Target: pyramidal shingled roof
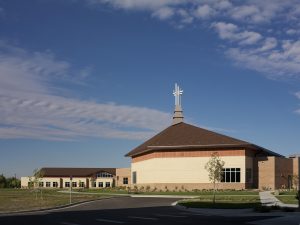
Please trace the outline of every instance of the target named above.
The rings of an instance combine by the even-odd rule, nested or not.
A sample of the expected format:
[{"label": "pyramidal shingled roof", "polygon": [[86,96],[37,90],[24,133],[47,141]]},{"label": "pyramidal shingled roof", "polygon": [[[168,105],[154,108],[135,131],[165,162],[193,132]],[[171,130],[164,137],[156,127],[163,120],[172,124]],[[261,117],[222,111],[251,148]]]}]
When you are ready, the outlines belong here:
[{"label": "pyramidal shingled roof", "polygon": [[245,141],[244,141],[214,132],[198,127],[182,122],[170,126],[145,142],[125,155],[131,157],[145,153],[151,151],[156,151],[166,149],[170,149],[174,150],[181,149],[191,149],[212,148],[221,147],[219,148],[232,147],[249,147],[266,152],[269,155],[282,156],[278,154],[271,151]]}]

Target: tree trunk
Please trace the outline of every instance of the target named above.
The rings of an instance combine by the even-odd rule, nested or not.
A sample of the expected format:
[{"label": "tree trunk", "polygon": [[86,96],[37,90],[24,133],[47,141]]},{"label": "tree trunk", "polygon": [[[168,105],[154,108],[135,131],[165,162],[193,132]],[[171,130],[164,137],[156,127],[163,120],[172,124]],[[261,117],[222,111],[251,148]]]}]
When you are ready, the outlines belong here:
[{"label": "tree trunk", "polygon": [[213,187],[214,185],[213,198],[213,204],[215,204],[215,180],[213,183],[214,184]]},{"label": "tree trunk", "polygon": [[300,190],[298,188],[298,211],[300,211]]}]

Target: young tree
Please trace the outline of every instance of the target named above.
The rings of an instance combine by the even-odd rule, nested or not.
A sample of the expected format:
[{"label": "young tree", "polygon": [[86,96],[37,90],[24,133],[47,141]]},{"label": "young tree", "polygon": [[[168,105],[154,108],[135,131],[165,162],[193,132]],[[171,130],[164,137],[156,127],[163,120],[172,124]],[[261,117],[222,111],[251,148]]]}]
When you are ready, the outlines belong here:
[{"label": "young tree", "polygon": [[208,172],[209,179],[213,184],[213,190],[214,188],[213,195],[213,204],[215,204],[215,198],[216,186],[216,182],[220,182],[222,178],[222,173],[223,167],[225,163],[223,160],[221,160],[217,152],[213,152],[215,153],[212,153],[211,157],[207,163],[206,162],[205,168]]},{"label": "young tree", "polygon": [[41,200],[43,198],[42,194],[42,190],[40,188],[40,183],[42,180],[44,173],[41,169],[35,169],[33,172],[33,181],[32,179],[34,189],[36,190],[36,200],[37,198],[37,192],[41,192],[40,193]]}]

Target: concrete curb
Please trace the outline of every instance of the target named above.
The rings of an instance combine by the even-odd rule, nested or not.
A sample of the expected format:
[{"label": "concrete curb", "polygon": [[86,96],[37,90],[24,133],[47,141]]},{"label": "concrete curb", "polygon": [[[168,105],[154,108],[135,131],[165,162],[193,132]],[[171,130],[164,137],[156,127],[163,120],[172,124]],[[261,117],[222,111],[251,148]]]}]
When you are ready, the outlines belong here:
[{"label": "concrete curb", "polygon": [[[93,195],[108,196],[129,196],[132,194],[123,194],[111,193],[107,193],[91,192],[82,192],[72,191],[72,193],[76,194],[89,195]],[[71,192],[67,191],[58,191],[59,193],[63,193],[68,194]]]},{"label": "concrete curb", "polygon": [[221,209],[201,208],[189,208],[178,204],[180,200],[172,203],[171,205],[177,209],[183,211],[191,213],[204,215],[208,216],[212,216],[233,217],[249,217],[253,216],[258,217],[270,217],[287,216],[291,216],[298,215],[298,212],[284,212],[280,211],[274,212],[268,212],[264,213],[260,212],[254,212],[252,208],[238,209]]},{"label": "concrete curb", "polygon": [[198,196],[191,196],[175,195],[145,195],[137,194],[139,195],[132,194],[134,195],[130,195],[130,197],[141,198],[172,198],[179,199],[177,198],[186,199],[190,199],[200,197]]}]

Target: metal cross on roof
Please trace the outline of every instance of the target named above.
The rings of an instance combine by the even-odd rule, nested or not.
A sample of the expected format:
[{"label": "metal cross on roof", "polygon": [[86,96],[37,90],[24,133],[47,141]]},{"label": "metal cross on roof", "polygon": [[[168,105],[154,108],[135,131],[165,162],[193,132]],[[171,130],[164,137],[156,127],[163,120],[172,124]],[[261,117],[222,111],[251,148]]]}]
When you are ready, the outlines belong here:
[{"label": "metal cross on roof", "polygon": [[177,84],[176,82],[175,84],[175,88],[173,92],[173,94],[175,97],[175,105],[181,106],[181,95],[183,94],[183,90],[181,89],[180,88]]}]

